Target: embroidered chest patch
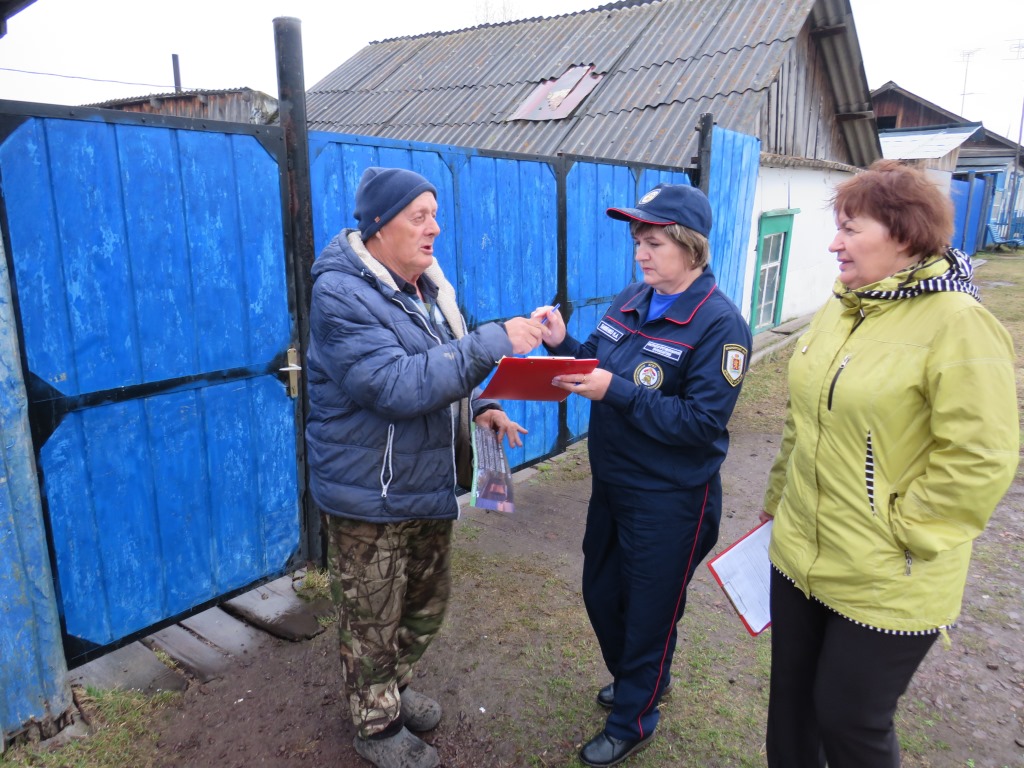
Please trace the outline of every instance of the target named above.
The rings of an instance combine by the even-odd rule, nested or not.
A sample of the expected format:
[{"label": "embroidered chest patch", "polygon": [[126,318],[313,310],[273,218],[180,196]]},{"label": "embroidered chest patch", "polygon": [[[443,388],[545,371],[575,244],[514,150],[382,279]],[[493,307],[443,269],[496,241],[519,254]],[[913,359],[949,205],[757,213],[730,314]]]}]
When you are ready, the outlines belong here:
[{"label": "embroidered chest patch", "polygon": [[731,386],[738,386],[744,377],[744,368],[747,354],[747,350],[739,345],[727,344],[723,346],[722,367],[722,373]]},{"label": "embroidered chest patch", "polygon": [[664,373],[659,364],[653,361],[644,361],[637,366],[634,372],[634,382],[638,385],[653,389],[659,389],[664,380]]},{"label": "embroidered chest patch", "polygon": [[664,358],[673,362],[678,362],[683,352],[677,347],[654,341],[648,341],[643,348],[643,351]]},{"label": "embroidered chest patch", "polygon": [[624,331],[618,329],[605,321],[603,321],[598,325],[597,330],[603,335],[615,342],[618,342],[624,334]]}]

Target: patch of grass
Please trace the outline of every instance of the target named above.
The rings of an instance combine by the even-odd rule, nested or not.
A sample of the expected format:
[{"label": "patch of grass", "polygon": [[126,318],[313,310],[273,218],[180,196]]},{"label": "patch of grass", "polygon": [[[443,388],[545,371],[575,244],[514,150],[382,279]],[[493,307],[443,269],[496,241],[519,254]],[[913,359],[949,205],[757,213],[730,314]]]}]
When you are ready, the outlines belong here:
[{"label": "patch of grass", "polygon": [[301,582],[296,589],[296,594],[301,598],[311,602],[320,599],[331,600],[329,572],[324,569],[308,568]]},{"label": "patch of grass", "polygon": [[456,525],[455,531],[459,540],[470,542],[476,541],[479,537],[481,530],[480,526],[467,522],[463,523],[461,522]]},{"label": "patch of grass", "polygon": [[926,756],[932,758],[938,753],[949,752],[950,746],[933,735],[936,726],[944,719],[939,711],[921,699],[909,700],[905,698],[901,703],[895,718],[897,732],[903,757],[908,761]]},{"label": "patch of grass", "polygon": [[759,360],[746,375],[738,400],[729,424],[730,431],[737,433],[780,433],[784,423],[788,391],[787,375],[789,362],[796,345],[793,343]]},{"label": "patch of grass", "polygon": [[136,691],[89,689],[74,688],[75,698],[91,732],[88,738],[72,739],[54,739],[54,743],[67,742],[56,749],[48,743],[33,742],[17,744],[0,757],[0,764],[14,766],[31,766],[41,768],[123,768],[127,766],[142,768],[153,764],[156,754],[156,734],[149,726],[156,714],[181,694],[170,692],[162,692],[151,695]]},{"label": "patch of grass", "polygon": [[160,662],[170,669],[174,670],[178,669],[178,665],[172,657],[164,651],[157,648],[152,648],[154,654]]}]

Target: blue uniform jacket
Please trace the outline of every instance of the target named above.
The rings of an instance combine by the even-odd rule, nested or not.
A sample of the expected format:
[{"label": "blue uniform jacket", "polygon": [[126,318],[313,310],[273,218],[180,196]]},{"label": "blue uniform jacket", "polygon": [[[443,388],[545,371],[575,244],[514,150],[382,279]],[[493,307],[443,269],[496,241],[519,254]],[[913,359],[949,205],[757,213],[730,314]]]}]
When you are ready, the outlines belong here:
[{"label": "blue uniform jacket", "polygon": [[612,484],[644,490],[661,491],[701,486],[718,472],[728,450],[728,425],[749,360],[752,339],[749,327],[736,306],[717,288],[714,274],[708,269],[657,319],[644,323],[653,289],[642,282],[629,285],[617,297],[584,344],[568,336],[551,354],[598,358],[600,367],[615,374],[603,400],[592,402],[589,431],[589,453],[594,476]]}]

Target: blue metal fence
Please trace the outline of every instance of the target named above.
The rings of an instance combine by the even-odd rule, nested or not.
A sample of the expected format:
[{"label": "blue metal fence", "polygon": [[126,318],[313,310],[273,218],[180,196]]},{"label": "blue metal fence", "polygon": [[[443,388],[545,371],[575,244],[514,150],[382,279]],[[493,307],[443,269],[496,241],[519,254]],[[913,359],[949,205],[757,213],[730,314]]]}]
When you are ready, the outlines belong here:
[{"label": "blue metal fence", "polygon": [[71,696],[64,683],[66,672],[57,607],[46,544],[45,529],[30,441],[27,400],[15,324],[7,262],[0,246],[0,432],[3,436],[0,447],[4,473],[0,483],[0,657],[0,740],[7,733],[18,730],[29,720],[55,721],[71,706]]},{"label": "blue metal fence", "polygon": [[979,238],[979,228],[983,226],[982,213],[985,189],[984,179],[978,177],[972,181],[951,180],[950,194],[954,205],[954,232],[952,244],[970,255],[974,255]]},{"label": "blue metal fence", "polygon": [[287,348],[298,346],[285,264],[278,162],[253,135],[84,120],[27,117],[0,144],[0,169],[14,290],[17,301],[29,411],[48,532],[65,653],[72,666],[157,623],[192,610],[271,575],[284,572],[300,558],[296,404],[278,370],[286,364]]},{"label": "blue metal fence", "polygon": [[[0,272],[0,290],[11,280],[20,315],[0,292],[0,399],[7,480],[0,499],[0,646],[0,735],[12,733],[29,720],[59,716],[69,705],[63,651],[79,659],[294,564],[301,542],[296,408],[279,374],[288,346],[296,346],[293,279],[284,255],[279,157],[243,129],[191,130],[181,121],[141,126],[143,118],[93,111],[76,120],[20,116],[0,144],[0,174],[13,273]],[[527,314],[538,305],[560,300],[574,336],[585,338],[613,298],[634,276],[629,228],[605,216],[606,207],[630,205],[658,182],[690,183],[685,171],[558,157],[501,156],[460,148],[318,133],[309,134],[313,228],[317,253],[342,228],[353,225],[352,204],[360,176],[368,165],[412,167],[438,187],[441,233],[435,249],[471,325]],[[747,257],[744,228],[749,230],[752,181],[728,187],[749,169],[750,145],[723,135],[722,167],[711,168],[712,264],[725,291],[739,303]],[[559,451],[588,430],[587,403],[507,403],[511,417],[531,429],[527,445],[508,456],[515,468]]]}]

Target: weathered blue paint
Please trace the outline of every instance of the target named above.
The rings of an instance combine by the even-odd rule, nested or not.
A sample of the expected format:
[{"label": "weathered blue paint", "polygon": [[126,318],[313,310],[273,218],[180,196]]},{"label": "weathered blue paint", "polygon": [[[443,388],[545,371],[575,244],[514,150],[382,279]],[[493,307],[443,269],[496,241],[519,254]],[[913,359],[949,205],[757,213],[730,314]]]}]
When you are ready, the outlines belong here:
[{"label": "weathered blue paint", "polygon": [[710,238],[711,262],[719,287],[739,307],[743,306],[743,296],[748,260],[751,256],[750,236],[755,192],[760,160],[760,141],[755,137],[715,127],[712,132],[712,158],[708,189],[708,197],[713,211],[713,225]]},{"label": "weathered blue paint", "polygon": [[[616,294],[635,278],[629,227],[606,216],[606,208],[628,206],[659,183],[691,184],[688,174],[680,169],[660,169],[573,160],[565,174],[565,208],[561,211],[557,198],[557,160],[487,155],[469,149],[313,131],[309,136],[315,245],[318,253],[339,230],[355,225],[351,211],[362,170],[373,165],[411,168],[429,178],[438,189],[441,234],[435,244],[437,259],[455,284],[469,326],[528,313],[536,306],[555,300],[559,286],[565,284],[563,311],[569,318],[569,330],[575,337],[586,338]],[[709,196],[715,221],[711,237],[712,262],[722,290],[740,305],[747,265],[749,234],[759,159],[758,139],[714,128]],[[557,410],[553,404],[512,402],[505,404],[512,417],[532,430],[526,447],[509,452],[513,468],[565,447],[558,444]],[[589,403],[571,397],[565,406],[568,440],[583,436],[588,429]],[[563,267],[556,251],[558,221],[564,215],[567,241]]]},{"label": "weathered blue paint", "polygon": [[28,371],[71,405],[60,421],[42,430],[47,439],[36,447],[50,529],[66,648],[83,655],[262,579],[285,571],[299,555],[296,405],[277,375],[289,346],[296,346],[285,266],[278,164],[253,136],[79,120],[29,118],[0,146],[0,166]]},{"label": "weathered blue paint", "polygon": [[8,268],[0,240],[0,436],[0,454],[4,470],[0,481],[0,590],[0,744],[5,737],[18,731],[30,720],[43,721],[59,718],[72,704],[61,643],[60,627],[47,551],[42,512],[33,460],[27,409],[27,399],[18,349],[17,330],[12,308]]},{"label": "weathered blue paint", "polygon": [[[294,565],[299,546],[296,407],[273,370],[296,341],[283,248],[278,164],[252,136],[116,123],[88,113],[84,120],[29,118],[0,145],[0,171],[21,315],[12,318],[9,301],[0,294],[0,400],[7,478],[0,499],[0,612],[0,728],[9,733],[30,719],[57,716],[70,705],[58,636],[63,619],[65,645],[87,650],[107,645]],[[585,338],[617,292],[635,277],[628,227],[605,216],[606,207],[629,205],[658,182],[690,183],[684,171],[550,159],[488,156],[466,149],[315,132],[309,136],[314,237],[317,252],[352,220],[351,207],[362,170],[371,165],[410,167],[433,181],[440,197],[438,259],[456,286],[470,325],[526,314],[538,305],[561,299],[573,335]],[[741,293],[757,157],[757,142],[716,130],[718,148],[711,173],[713,263],[724,289],[733,297]],[[511,416],[531,430],[525,447],[509,453],[514,468],[555,452],[586,433],[589,407],[581,398],[569,398],[563,432],[556,403],[506,403]],[[48,397],[70,404],[59,422],[41,427],[37,456],[42,485],[36,485],[25,408]],[[24,356],[36,393],[27,397],[16,347],[18,321],[26,346]],[[38,487],[49,517],[56,574],[50,575]],[[565,221],[566,252],[558,253],[559,220]]]},{"label": "weathered blue paint", "polygon": [[951,179],[950,195],[954,205],[954,232],[952,244],[970,255],[974,255],[979,237],[979,228],[982,224],[982,213],[985,190],[985,183],[983,178],[974,178],[972,191],[972,181]]},{"label": "weathered blue paint", "polygon": [[[536,306],[553,301],[558,283],[556,227],[557,187],[553,169],[549,163],[519,159],[486,157],[467,149],[379,140],[372,146],[367,138],[315,132],[309,135],[314,239],[317,253],[342,229],[356,226],[352,215],[355,193],[363,170],[373,165],[410,168],[428,178],[438,190],[438,220],[441,232],[435,243],[435,256],[454,285],[469,327],[530,313]],[[530,430],[523,447],[508,451],[510,465],[519,466],[558,450],[558,406],[552,403],[510,402],[504,404],[511,418]]]}]

